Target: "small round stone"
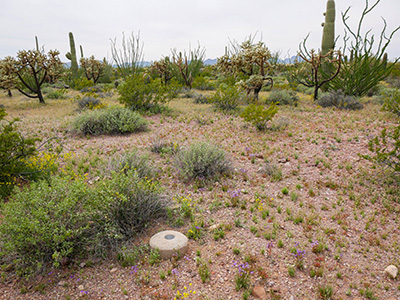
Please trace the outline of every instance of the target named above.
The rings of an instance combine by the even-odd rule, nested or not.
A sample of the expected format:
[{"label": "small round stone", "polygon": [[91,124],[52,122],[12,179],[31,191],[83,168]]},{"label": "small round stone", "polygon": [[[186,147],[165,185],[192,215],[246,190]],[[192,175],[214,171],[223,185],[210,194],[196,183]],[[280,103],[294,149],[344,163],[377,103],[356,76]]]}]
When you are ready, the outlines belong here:
[{"label": "small round stone", "polygon": [[162,259],[167,259],[171,257],[174,253],[178,253],[182,255],[187,251],[188,243],[188,238],[180,232],[174,231],[163,231],[154,235],[150,240],[150,247],[153,249],[159,249],[160,255]]}]

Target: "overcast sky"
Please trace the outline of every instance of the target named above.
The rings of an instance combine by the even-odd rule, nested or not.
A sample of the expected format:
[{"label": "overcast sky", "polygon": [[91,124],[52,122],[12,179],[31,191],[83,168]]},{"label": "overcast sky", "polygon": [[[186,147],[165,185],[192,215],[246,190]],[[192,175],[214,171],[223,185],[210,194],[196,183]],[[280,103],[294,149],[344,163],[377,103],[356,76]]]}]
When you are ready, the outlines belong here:
[{"label": "overcast sky", "polygon": [[[73,32],[78,53],[80,44],[83,48],[85,56],[95,55],[98,59],[106,58],[111,59],[110,40],[116,38],[118,46],[124,32],[137,34],[140,30],[140,38],[144,45],[144,59],[150,61],[159,59],[170,54],[173,47],[181,51],[198,45],[206,48],[206,58],[217,58],[224,54],[224,50],[231,40],[242,41],[251,34],[258,33],[258,39],[262,38],[271,51],[281,51],[281,58],[296,54],[300,42],[309,33],[308,48],[320,49],[322,34],[321,24],[324,20],[323,12],[326,8],[326,0],[139,0],[12,0],[0,0],[0,58],[10,55],[15,57],[18,50],[35,48],[35,36],[38,36],[40,45],[45,45],[45,50],[58,49],[61,53],[60,58],[66,62],[65,53],[69,51],[69,43],[68,32]],[[387,34],[400,25],[400,0],[381,0],[377,7],[365,18],[364,31],[372,29],[378,39],[383,25],[382,16],[386,19],[388,25]],[[365,0],[336,0],[336,35],[344,36],[341,14],[351,5],[349,24],[355,29],[365,4]],[[387,51],[390,59],[400,56],[400,30],[395,36]],[[369,0],[371,6],[376,0]]]}]

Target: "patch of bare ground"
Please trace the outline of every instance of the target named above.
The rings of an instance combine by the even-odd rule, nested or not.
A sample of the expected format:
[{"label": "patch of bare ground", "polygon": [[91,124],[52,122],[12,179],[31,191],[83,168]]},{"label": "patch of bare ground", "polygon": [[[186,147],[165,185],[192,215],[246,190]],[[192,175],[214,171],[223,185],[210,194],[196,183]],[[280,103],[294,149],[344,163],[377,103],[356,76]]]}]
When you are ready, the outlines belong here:
[{"label": "patch of bare ground", "polygon": [[[151,265],[145,257],[137,266],[121,267],[115,255],[103,260],[81,260],[63,268],[51,270],[26,282],[3,270],[0,288],[0,299],[173,299],[180,296],[191,299],[257,299],[243,288],[237,288],[239,265],[247,263],[250,281],[249,292],[254,285],[261,285],[269,299],[324,299],[323,294],[332,291],[332,299],[400,299],[400,280],[385,277],[383,271],[389,264],[400,265],[400,202],[392,199],[385,190],[384,176],[359,154],[369,154],[368,141],[395,122],[391,116],[380,111],[379,105],[369,104],[361,111],[343,111],[316,107],[308,97],[303,96],[298,107],[280,107],[268,131],[260,132],[235,115],[226,115],[214,111],[210,105],[194,105],[190,99],[177,99],[169,104],[173,111],[170,115],[146,116],[150,124],[148,132],[123,136],[80,137],[68,133],[68,122],[76,115],[75,107],[70,100],[56,100],[41,108],[26,100],[26,109],[5,98],[0,99],[11,115],[22,117],[21,127],[25,132],[48,138],[58,136],[66,152],[73,152],[78,160],[89,162],[95,156],[105,161],[115,154],[135,149],[148,155],[155,169],[159,170],[159,179],[170,197],[186,196],[196,202],[194,221],[185,218],[183,226],[176,226],[173,220],[156,220],[146,232],[132,241],[131,246],[147,244],[151,236],[161,230],[173,229],[187,234],[195,221],[204,221],[200,238],[189,242],[189,251],[184,257],[174,258]],[[151,153],[150,148],[156,139],[185,147],[196,141],[205,140],[221,146],[229,155],[234,169],[233,173],[203,186],[195,182],[184,182],[176,172],[173,155]],[[96,167],[89,167],[86,172],[88,181],[99,175]],[[204,269],[210,271],[203,284],[202,278]]]}]

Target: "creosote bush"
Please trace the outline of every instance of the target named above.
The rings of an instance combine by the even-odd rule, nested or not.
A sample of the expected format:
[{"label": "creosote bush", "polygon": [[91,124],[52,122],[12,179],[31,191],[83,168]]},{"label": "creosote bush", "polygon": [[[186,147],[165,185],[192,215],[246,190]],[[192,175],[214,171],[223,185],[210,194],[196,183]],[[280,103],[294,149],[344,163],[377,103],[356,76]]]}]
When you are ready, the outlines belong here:
[{"label": "creosote bush", "polygon": [[241,93],[237,87],[233,85],[221,84],[218,88],[214,95],[212,96],[210,100],[214,105],[216,108],[225,112],[231,111],[237,109],[239,105],[243,102],[244,97],[243,93]]},{"label": "creosote bush", "polygon": [[20,275],[29,275],[42,270],[51,265],[56,267],[62,264],[66,264],[78,256],[87,256],[92,254],[105,256],[111,250],[117,248],[123,242],[145,229],[152,220],[165,215],[168,203],[162,195],[158,183],[149,179],[141,179],[135,170],[130,170],[126,172],[116,172],[96,186],[88,186],[83,179],[70,180],[62,177],[56,176],[46,181],[35,182],[14,194],[12,199],[4,204],[2,212],[3,218],[0,224],[0,243],[2,248],[1,263],[12,263]]},{"label": "creosote bush", "polygon": [[335,107],[339,109],[354,110],[358,110],[363,108],[363,105],[356,97],[352,96],[348,96],[343,93],[344,92],[340,90],[338,91],[333,91],[326,93],[322,94],[320,98],[317,103],[322,107]]},{"label": "creosote bush", "polygon": [[241,116],[244,120],[245,121],[253,124],[257,129],[261,131],[266,129],[267,127],[267,122],[271,120],[278,110],[278,108],[275,103],[273,103],[267,108],[262,105],[259,105],[251,104],[246,107],[242,113]]},{"label": "creosote bush", "polygon": [[[17,130],[15,123],[20,120],[14,119],[11,121],[4,120],[7,115],[4,108],[0,106],[0,197],[2,198],[8,196],[21,178],[22,176],[29,180],[29,175],[32,172],[26,172],[32,168],[28,168],[26,160],[37,156],[37,152],[35,142],[38,140],[34,138],[24,138]],[[37,169],[32,171],[36,173]]]},{"label": "creosote bush", "polygon": [[299,98],[295,92],[291,90],[273,90],[269,95],[266,102],[267,104],[274,103],[280,105],[292,105],[297,106],[299,101]]},{"label": "creosote bush", "polygon": [[75,132],[87,135],[116,134],[127,134],[146,130],[147,126],[147,120],[142,117],[139,113],[126,108],[116,107],[113,108],[101,109],[84,112],[76,117],[73,122],[72,127]]},{"label": "creosote bush", "polygon": [[226,153],[221,149],[219,147],[206,142],[198,142],[191,145],[189,148],[181,150],[177,155],[176,160],[176,164],[180,175],[185,179],[210,179],[219,174],[229,173],[231,169],[231,163],[227,157]]}]

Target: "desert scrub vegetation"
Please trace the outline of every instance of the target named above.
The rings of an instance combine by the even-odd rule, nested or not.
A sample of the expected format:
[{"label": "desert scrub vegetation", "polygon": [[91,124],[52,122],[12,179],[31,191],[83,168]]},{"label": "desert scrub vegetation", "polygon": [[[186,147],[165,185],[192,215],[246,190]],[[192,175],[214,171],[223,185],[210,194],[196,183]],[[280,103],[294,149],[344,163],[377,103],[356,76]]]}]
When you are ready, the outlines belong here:
[{"label": "desert scrub vegetation", "polygon": [[87,111],[80,114],[73,120],[72,125],[73,131],[80,134],[89,135],[116,134],[127,134],[146,130],[147,126],[147,121],[138,113],[127,108],[115,107],[110,108]]},{"label": "desert scrub vegetation", "polygon": [[325,93],[321,95],[320,99],[317,100],[318,105],[322,107],[335,107],[339,109],[352,110],[358,110],[363,108],[364,106],[355,96],[351,96],[345,95],[343,91],[339,90],[337,91],[333,91]]},{"label": "desert scrub vegetation", "polygon": [[262,105],[251,104],[247,106],[241,114],[241,116],[244,120],[245,121],[250,123],[254,126],[259,130],[262,131],[266,129],[268,121],[270,121],[278,111],[278,108],[275,103],[273,103],[267,107],[266,107]]},{"label": "desert scrub vegetation", "polygon": [[269,94],[267,99],[265,103],[270,104],[274,103],[278,105],[290,105],[297,106],[299,101],[299,98],[296,93],[292,90],[274,90]]},{"label": "desert scrub vegetation", "polygon": [[162,195],[158,184],[150,179],[141,179],[136,171],[130,170],[126,172],[116,172],[112,174],[110,179],[102,181],[99,185],[91,187],[85,183],[83,179],[70,180],[64,177],[56,176],[46,181],[42,180],[25,187],[13,195],[11,200],[3,205],[2,210],[4,217],[0,225],[0,232],[2,251],[1,262],[12,262],[20,275],[29,275],[47,268],[51,265],[58,266],[67,264],[78,256],[106,255],[111,249],[115,249],[123,241],[137,234],[153,220],[166,215],[166,208],[168,203]]},{"label": "desert scrub vegetation", "polygon": [[175,162],[180,176],[186,180],[193,179],[204,179],[206,180],[211,179],[215,176],[231,172],[231,163],[226,153],[219,147],[207,142],[195,142],[186,149],[182,149],[176,156],[176,160]]},{"label": "desert scrub vegetation", "polygon": [[224,112],[235,111],[239,106],[239,105],[243,103],[244,97],[243,93],[239,90],[237,86],[223,83],[218,88],[214,94],[210,99],[210,102],[213,103],[216,108]]}]

